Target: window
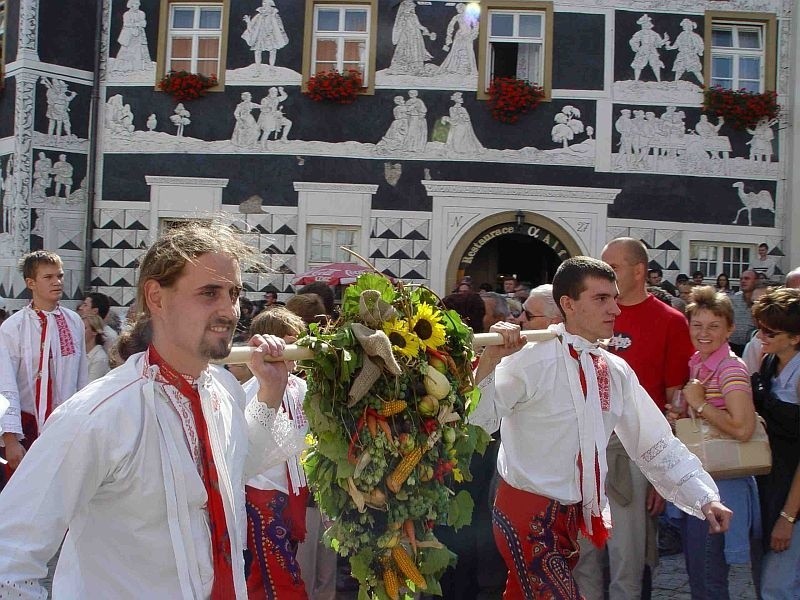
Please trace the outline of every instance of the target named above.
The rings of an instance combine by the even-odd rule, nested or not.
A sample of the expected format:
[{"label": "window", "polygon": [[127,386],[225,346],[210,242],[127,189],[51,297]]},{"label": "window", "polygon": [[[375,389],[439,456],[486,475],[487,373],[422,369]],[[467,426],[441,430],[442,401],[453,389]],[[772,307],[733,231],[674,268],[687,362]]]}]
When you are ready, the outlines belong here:
[{"label": "window", "polygon": [[479,98],[486,98],[485,92],[494,77],[511,77],[525,80],[543,87],[547,98],[550,96],[552,57],[552,4],[548,2],[522,2],[510,0],[489,0],[481,3],[481,20],[485,25],[480,28],[479,74],[482,85],[479,91]]},{"label": "window", "polygon": [[734,90],[744,89],[751,92],[760,93],[774,89],[775,81],[775,23],[774,16],[758,15],[729,13],[712,13],[710,17],[706,14],[706,73],[710,73],[710,81],[712,85]]},{"label": "window", "polygon": [[201,74],[206,76],[215,75],[221,84],[224,80],[227,40],[228,1],[195,0],[194,2],[180,2],[173,0],[162,0],[158,54],[158,80],[168,71],[184,71]]},{"label": "window", "polygon": [[306,17],[306,31],[303,66],[304,84],[310,76],[320,72],[356,70],[362,74],[364,86],[370,94],[373,89],[374,55],[374,36],[377,14],[376,0],[371,0],[356,2],[349,0],[307,0]]},{"label": "window", "polygon": [[360,235],[359,228],[353,227],[309,226],[308,244],[308,260],[309,266],[334,262],[352,262],[352,256],[340,247],[346,247],[358,252],[358,239]]},{"label": "window", "polygon": [[712,242],[692,242],[690,246],[690,263],[689,272],[702,271],[707,278],[713,278],[722,273],[726,273],[731,280],[739,278],[742,272],[748,268],[753,246],[726,245]]}]

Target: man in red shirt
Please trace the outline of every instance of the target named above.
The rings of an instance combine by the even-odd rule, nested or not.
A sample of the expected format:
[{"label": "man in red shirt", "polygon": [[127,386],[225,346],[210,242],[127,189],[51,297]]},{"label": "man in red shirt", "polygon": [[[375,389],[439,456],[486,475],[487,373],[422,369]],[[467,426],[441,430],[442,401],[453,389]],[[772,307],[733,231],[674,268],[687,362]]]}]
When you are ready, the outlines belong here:
[{"label": "man in red shirt", "polygon": [[[618,303],[621,313],[616,320],[608,349],[628,362],[638,377],[641,384],[662,411],[674,392],[682,387],[688,379],[688,361],[694,350],[691,342],[685,317],[647,292],[648,254],[643,242],[632,238],[617,238],[607,244],[600,257],[615,270],[619,291]],[[608,544],[610,575],[609,600],[636,600],[642,596],[642,576],[648,554],[648,538],[655,544],[655,522],[647,516],[657,516],[663,509],[664,503],[623,449],[615,434],[608,443],[608,468],[607,487],[613,521],[612,534]],[[602,553],[585,540],[581,540],[581,558],[575,573],[581,591],[587,600],[603,600]]]}]

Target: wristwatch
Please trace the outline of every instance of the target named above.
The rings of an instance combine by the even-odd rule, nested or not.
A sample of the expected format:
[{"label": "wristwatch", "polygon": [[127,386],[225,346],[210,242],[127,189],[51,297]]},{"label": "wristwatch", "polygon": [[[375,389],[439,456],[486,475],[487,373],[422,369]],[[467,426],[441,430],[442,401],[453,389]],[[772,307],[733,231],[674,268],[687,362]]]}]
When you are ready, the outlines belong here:
[{"label": "wristwatch", "polygon": [[784,511],[780,511],[780,516],[786,519],[789,523],[793,524],[797,521],[797,517],[795,515],[794,517],[790,515]]},{"label": "wristwatch", "polygon": [[705,409],[705,408],[709,403],[706,401],[699,407],[695,411],[697,415],[702,415],[702,414]]}]

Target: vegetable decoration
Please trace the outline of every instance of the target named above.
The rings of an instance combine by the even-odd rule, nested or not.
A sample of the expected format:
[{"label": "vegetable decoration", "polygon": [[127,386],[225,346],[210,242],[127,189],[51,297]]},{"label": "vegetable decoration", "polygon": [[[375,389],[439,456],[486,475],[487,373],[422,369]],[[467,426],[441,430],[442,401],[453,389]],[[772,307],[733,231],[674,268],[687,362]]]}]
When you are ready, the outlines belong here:
[{"label": "vegetable decoration", "polygon": [[315,360],[303,363],[309,380],[305,408],[312,433],[311,446],[303,460],[308,480],[318,505],[333,524],[325,533],[325,541],[342,556],[349,557],[352,574],[360,583],[359,600],[406,598],[418,591],[441,595],[440,576],[457,558],[434,536],[434,525],[448,525],[457,529],[472,522],[473,500],[466,491],[453,492],[453,483],[472,480],[469,463],[474,452],[484,453],[490,438],[484,431],[465,422],[465,418],[480,397],[472,378],[472,333],[455,311],[440,309],[438,298],[428,288],[407,286],[376,273],[366,273],[345,290],[340,320],[323,328],[312,324],[310,334],[297,342],[315,350]]}]

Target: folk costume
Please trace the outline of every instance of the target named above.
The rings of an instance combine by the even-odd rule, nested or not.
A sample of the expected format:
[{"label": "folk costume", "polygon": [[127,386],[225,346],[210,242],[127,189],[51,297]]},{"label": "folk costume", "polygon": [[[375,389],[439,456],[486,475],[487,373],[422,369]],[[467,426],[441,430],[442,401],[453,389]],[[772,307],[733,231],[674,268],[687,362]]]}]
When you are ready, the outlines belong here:
[{"label": "folk costume", "polygon": [[246,478],[287,460],[302,444],[285,415],[256,400],[245,407],[244,393],[229,373],[217,367],[208,367],[194,382],[179,374],[159,358],[152,345],[147,352],[133,355],[124,365],[86,387],[52,415],[39,440],[31,449],[0,497],[0,598],[45,599],[47,594],[37,581],[47,573],[47,564],[67,531],[52,586],[55,598],[114,598],[118,600],[143,598],[244,600],[247,596],[243,559],[244,539],[246,526],[244,488]]},{"label": "folk costume", "polygon": [[0,393],[9,400],[10,405],[2,421],[3,431],[17,434],[27,449],[35,440],[48,417],[64,401],[86,385],[88,376],[83,323],[78,314],[59,305],[52,311],[35,310],[31,304],[9,317],[0,327],[0,344],[3,348],[4,355],[0,365]]},{"label": "folk costume", "polygon": [[[251,478],[245,487],[248,524],[247,546],[253,556],[247,583],[249,600],[280,600],[287,599],[300,600],[308,597],[296,557],[297,546],[306,536],[305,514],[309,491],[302,466],[297,454]],[[308,429],[308,424],[302,407],[307,388],[305,381],[290,373],[282,403],[282,410],[290,420],[295,431],[304,436]],[[260,385],[255,377],[243,385],[247,399],[255,398]]]},{"label": "folk costume", "polygon": [[502,360],[493,374],[480,381],[482,398],[469,420],[489,432],[502,431],[497,470],[502,478],[493,513],[495,538],[509,569],[506,597],[532,599],[579,599],[579,594],[571,572],[579,556],[578,530],[601,546],[611,524],[605,492],[606,444],[614,431],[626,449],[659,492],[687,513],[703,518],[701,507],[720,498],[716,486],[699,462],[672,433],[669,424],[642,387],[631,368],[624,361],[580,337],[568,333],[562,323],[548,328],[559,336],[551,340],[526,345],[522,350]]}]

